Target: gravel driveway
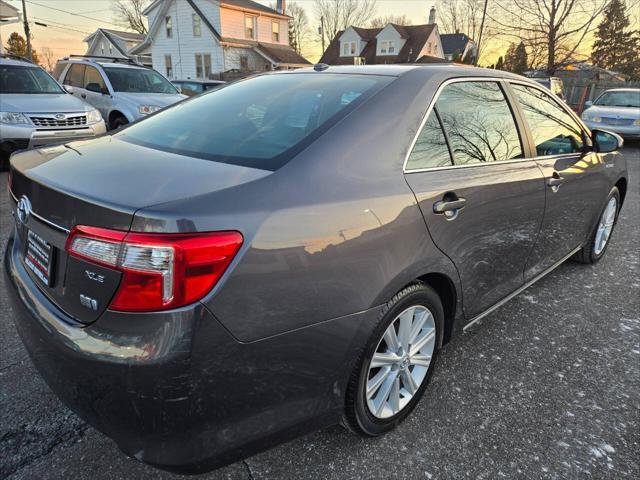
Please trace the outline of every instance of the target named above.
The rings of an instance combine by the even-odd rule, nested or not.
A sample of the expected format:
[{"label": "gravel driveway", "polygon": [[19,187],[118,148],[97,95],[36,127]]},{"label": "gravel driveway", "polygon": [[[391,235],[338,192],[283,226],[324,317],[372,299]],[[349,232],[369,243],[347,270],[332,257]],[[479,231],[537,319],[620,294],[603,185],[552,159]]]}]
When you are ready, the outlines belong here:
[{"label": "gravel driveway", "polygon": [[[640,478],[640,147],[625,148],[630,170],[630,188],[613,241],[604,259],[596,267],[567,263],[484,320],[481,324],[445,347],[428,391],[408,421],[395,431],[379,439],[361,439],[336,426],[311,434],[200,478],[212,479],[233,478],[273,479],[474,478],[480,479],[513,478]],[[57,400],[35,371],[13,326],[2,274],[0,278],[0,478],[23,479],[169,479],[181,477],[154,470],[124,456],[110,440],[81,421]],[[11,225],[6,192],[6,173],[0,174],[0,242],[3,248]]]}]

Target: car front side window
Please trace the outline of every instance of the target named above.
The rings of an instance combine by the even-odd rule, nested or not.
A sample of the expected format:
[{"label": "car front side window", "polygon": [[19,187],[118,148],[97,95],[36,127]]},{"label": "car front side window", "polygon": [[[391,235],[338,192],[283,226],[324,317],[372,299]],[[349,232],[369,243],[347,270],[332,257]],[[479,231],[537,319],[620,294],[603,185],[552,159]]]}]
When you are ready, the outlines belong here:
[{"label": "car front side window", "polygon": [[462,165],[519,159],[523,157],[523,150],[514,118],[500,85],[493,81],[466,81],[452,83],[444,88],[435,103],[449,141],[455,165]]},{"label": "car front side window", "polygon": [[565,112],[551,96],[538,89],[513,83],[512,88],[521,107],[532,134],[538,156],[547,156],[583,152],[584,146],[582,129],[569,113]]}]

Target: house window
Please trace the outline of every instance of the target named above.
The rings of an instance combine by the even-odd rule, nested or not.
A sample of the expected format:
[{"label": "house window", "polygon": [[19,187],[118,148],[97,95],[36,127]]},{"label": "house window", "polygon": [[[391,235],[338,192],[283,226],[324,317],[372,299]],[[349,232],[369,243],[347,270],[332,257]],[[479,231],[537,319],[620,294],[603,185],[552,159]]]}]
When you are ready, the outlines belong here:
[{"label": "house window", "polygon": [[395,41],[383,41],[381,42],[380,53],[383,54],[395,54],[396,50]]},{"label": "house window", "polygon": [[251,39],[255,39],[256,37],[256,17],[252,16],[245,16],[245,38]]},{"label": "house window", "polygon": [[169,79],[173,77],[173,72],[172,59],[171,55],[165,55],[165,61],[166,75]]},{"label": "house window", "polygon": [[427,51],[430,55],[432,52],[432,42],[428,42],[427,47]]},{"label": "house window", "polygon": [[273,43],[279,43],[280,41],[280,23],[275,21],[273,22],[272,23],[272,39]]},{"label": "house window", "polygon": [[356,42],[344,42],[343,45],[343,56],[352,56],[356,55]]},{"label": "house window", "polygon": [[105,43],[103,42],[101,42],[101,53],[104,57],[105,53]]},{"label": "house window", "polygon": [[211,76],[211,54],[195,54],[196,70],[196,78],[207,79]]},{"label": "house window", "polygon": [[109,54],[112,55],[113,55],[113,45],[111,44],[109,44]]},{"label": "house window", "polygon": [[245,71],[249,69],[249,60],[247,55],[240,55],[240,69],[243,71]]},{"label": "house window", "polygon": [[166,18],[165,16],[166,37],[169,38],[173,38],[172,18],[171,16],[167,16]]},{"label": "house window", "polygon": [[201,19],[199,15],[195,13],[193,14],[192,15],[192,20],[193,36],[196,37],[200,37],[202,36],[201,25]]}]

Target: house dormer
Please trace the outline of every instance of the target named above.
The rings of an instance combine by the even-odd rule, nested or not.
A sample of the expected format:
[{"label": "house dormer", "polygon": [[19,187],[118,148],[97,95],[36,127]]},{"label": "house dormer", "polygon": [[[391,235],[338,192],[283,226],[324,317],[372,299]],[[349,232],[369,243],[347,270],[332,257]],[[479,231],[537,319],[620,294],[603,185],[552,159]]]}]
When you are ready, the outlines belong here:
[{"label": "house dormer", "polygon": [[377,46],[376,56],[397,56],[404,46],[408,36],[402,27],[391,24],[389,24],[381,30],[376,36]]},{"label": "house dormer", "polygon": [[343,32],[343,33],[340,37],[340,56],[345,57],[359,57],[367,43],[357,31],[354,27],[350,27]]}]

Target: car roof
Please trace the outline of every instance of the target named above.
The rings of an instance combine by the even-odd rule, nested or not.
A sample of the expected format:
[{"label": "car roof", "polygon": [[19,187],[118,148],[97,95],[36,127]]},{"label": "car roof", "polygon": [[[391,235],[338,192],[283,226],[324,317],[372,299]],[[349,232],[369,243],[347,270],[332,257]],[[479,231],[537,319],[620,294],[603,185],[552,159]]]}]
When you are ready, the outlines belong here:
[{"label": "car roof", "polygon": [[0,56],[0,64],[5,65],[22,66],[26,67],[41,68],[37,65],[32,63],[25,59],[23,61],[22,59]]},{"label": "car roof", "polygon": [[68,63],[90,65],[94,65],[96,64],[102,67],[132,68],[135,69],[149,69],[142,65],[105,61],[94,60],[89,58],[66,58],[59,61],[61,63]]},{"label": "car roof", "polygon": [[191,83],[204,84],[221,84],[226,83],[225,81],[217,80],[204,80],[184,79],[178,79],[170,81],[173,83],[182,83],[187,82]]},{"label": "car roof", "polygon": [[603,92],[603,93],[612,92],[640,92],[640,88],[615,88],[613,89],[608,89]]},{"label": "car roof", "polygon": [[[430,76],[434,74],[441,74],[448,75],[452,77],[488,77],[510,79],[525,81],[532,83],[532,79],[508,72],[459,64],[449,63],[436,63],[432,64],[406,64],[343,66],[331,66],[323,65],[322,67],[316,66],[294,70],[284,71],[280,71],[275,74],[298,74],[314,72],[319,73],[352,74],[367,75],[390,76],[400,77],[411,72],[418,73],[425,76]],[[322,68],[319,72],[317,69]]]}]

